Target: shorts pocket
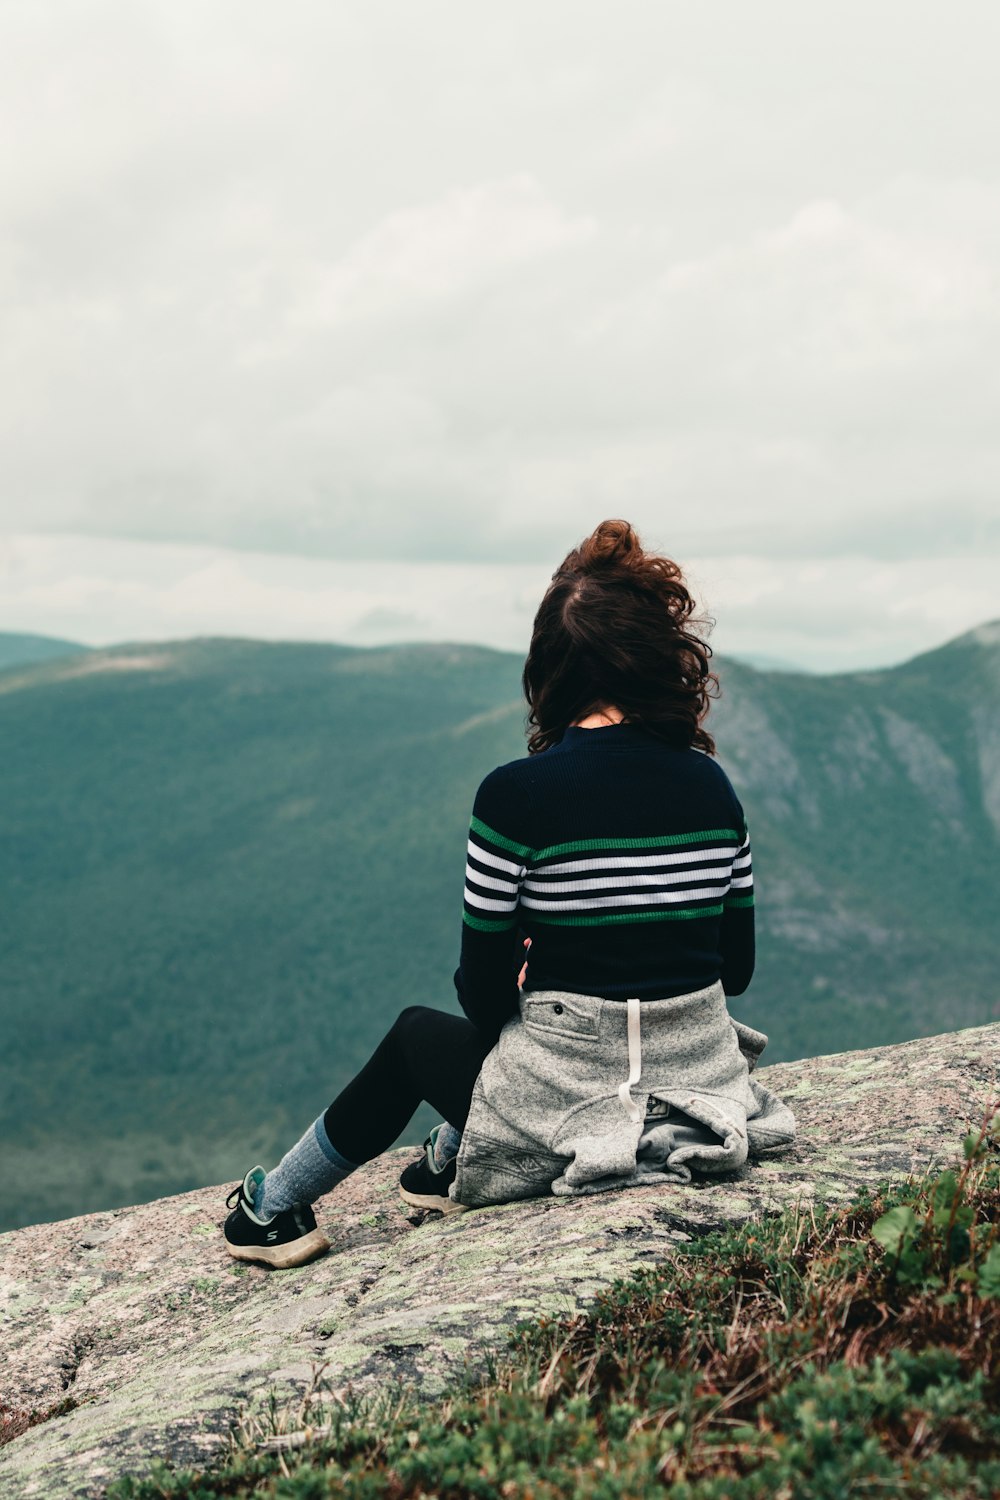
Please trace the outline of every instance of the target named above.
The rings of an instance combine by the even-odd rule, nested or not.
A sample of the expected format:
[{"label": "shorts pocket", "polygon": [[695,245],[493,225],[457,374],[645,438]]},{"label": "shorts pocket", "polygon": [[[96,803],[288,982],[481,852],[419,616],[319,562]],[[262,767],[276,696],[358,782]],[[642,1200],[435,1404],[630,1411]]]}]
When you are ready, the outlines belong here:
[{"label": "shorts pocket", "polygon": [[540,992],[522,997],[522,1020],[528,1032],[585,1040],[598,1038],[600,1030],[600,1014],[598,1009],[585,1006],[569,994],[558,992]]}]

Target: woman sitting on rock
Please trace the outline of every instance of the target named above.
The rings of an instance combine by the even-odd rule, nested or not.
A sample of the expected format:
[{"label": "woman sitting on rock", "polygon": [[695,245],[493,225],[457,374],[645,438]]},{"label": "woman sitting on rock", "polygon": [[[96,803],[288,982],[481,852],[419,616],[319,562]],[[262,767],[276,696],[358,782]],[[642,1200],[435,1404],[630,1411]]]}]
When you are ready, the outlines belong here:
[{"label": "woman sitting on rock", "polygon": [[399,1182],[409,1204],[448,1211],[544,1194],[576,1194],[734,1170],[754,1149],[790,1141],[795,1125],[786,1107],[748,1075],[767,1038],[729,1017],[725,996],[744,993],[754,969],[754,903],[749,834],[743,810],[702,722],[709,709],[710,649],[691,628],[694,602],[674,561],[646,552],[626,521],[605,521],[558,568],[538,610],[522,679],[529,710],[528,756],[491,771],[478,789],[471,818],[460,965],[455,980],[464,1017],[424,1007],[406,1007],[363,1068],[270,1173],[255,1166],[232,1193],[224,1233],[231,1255],[280,1267],[300,1264],[329,1247],[309,1206],[352,1172],[393,1145],[423,1100],[444,1117]]}]

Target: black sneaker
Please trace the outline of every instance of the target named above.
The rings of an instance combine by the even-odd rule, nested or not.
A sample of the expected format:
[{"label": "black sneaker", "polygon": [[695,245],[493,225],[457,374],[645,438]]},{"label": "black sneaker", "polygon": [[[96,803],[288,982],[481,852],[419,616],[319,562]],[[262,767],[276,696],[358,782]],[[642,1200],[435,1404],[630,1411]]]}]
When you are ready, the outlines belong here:
[{"label": "black sneaker", "polygon": [[268,1219],[258,1217],[253,1208],[253,1192],[265,1176],[263,1168],[256,1165],[227,1197],[227,1206],[233,1207],[223,1226],[227,1249],[232,1256],[240,1260],[258,1262],[274,1268],[288,1268],[302,1264],[330,1249],[330,1242],[318,1227],[310,1205],[295,1206]]},{"label": "black sneaker", "polygon": [[422,1157],[405,1168],[399,1179],[400,1194],[404,1201],[418,1208],[436,1210],[445,1214],[464,1211],[466,1206],[449,1197],[449,1189],[456,1177],[457,1167],[457,1158],[452,1158],[440,1170],[434,1166],[434,1147],[437,1130],[441,1127],[435,1127],[424,1143],[424,1153]]}]

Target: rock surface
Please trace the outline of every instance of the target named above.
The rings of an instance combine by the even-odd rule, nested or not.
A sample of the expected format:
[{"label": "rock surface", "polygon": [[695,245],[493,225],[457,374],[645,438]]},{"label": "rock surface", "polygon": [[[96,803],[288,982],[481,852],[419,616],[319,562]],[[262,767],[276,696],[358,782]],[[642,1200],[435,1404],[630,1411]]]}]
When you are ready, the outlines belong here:
[{"label": "rock surface", "polygon": [[274,1272],[235,1263],[225,1254],[219,1230],[227,1188],[208,1188],[148,1204],[24,1229],[0,1237],[0,1405],[44,1410],[69,1396],[81,1404],[0,1448],[0,1492],[5,1500],[99,1494],[106,1482],[124,1472],[143,1472],[154,1456],[201,1463],[219,1448],[238,1409],[276,1389],[280,1398],[306,1386],[317,1366],[332,1384],[368,1390],[401,1376],[433,1396],[465,1367],[479,1368],[487,1351],[503,1349],[506,1331],[522,1317],[574,1311],[610,1280],[713,1228],[777,1210],[794,1199],[836,1201],[884,1178],[897,1179],[958,1154],[961,1136],[999,1096],[1000,1023],[893,1046],[762,1067],[757,1076],[792,1106],[801,1133],[795,1147],[752,1163],[726,1179],[683,1187],[673,1183],[583,1198],[534,1200],[442,1218],[408,1211],[395,1194],[398,1173],[413,1151],[394,1152],[364,1167],[318,1206],[317,1217],[335,1244],[329,1256],[297,1270]]}]

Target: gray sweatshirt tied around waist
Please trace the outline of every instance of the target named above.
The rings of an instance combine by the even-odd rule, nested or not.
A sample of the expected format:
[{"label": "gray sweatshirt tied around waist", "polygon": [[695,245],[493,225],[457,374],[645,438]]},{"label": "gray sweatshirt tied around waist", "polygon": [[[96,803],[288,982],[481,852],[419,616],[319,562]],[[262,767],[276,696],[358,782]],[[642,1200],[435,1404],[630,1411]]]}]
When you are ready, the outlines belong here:
[{"label": "gray sweatshirt tied around waist", "polygon": [[693,1173],[725,1173],[743,1164],[749,1152],[787,1144],[795,1137],[795,1121],[787,1105],[749,1075],[768,1040],[765,1035],[730,1017],[720,980],[706,988],[667,999],[614,1001],[557,991],[530,991],[520,997],[520,1013],[506,1023],[476,1082],[450,1194],[456,1202],[473,1207],[548,1194],[579,1195],[621,1187],[690,1181]]}]

